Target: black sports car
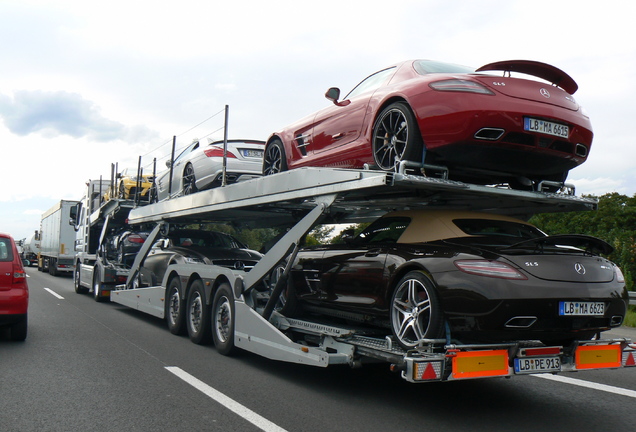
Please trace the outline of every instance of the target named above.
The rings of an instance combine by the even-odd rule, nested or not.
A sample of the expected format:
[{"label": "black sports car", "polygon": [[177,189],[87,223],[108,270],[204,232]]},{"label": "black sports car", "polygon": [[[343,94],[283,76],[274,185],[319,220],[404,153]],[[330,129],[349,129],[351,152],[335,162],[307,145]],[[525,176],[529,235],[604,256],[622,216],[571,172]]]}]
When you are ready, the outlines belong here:
[{"label": "black sports car", "polygon": [[448,337],[461,342],[498,342],[522,340],[540,340],[548,344],[568,344],[577,339],[591,339],[598,333],[620,325],[625,316],[628,299],[623,276],[617,265],[598,255],[611,253],[612,247],[600,239],[579,235],[548,236],[532,225],[511,217],[472,212],[422,210],[390,213],[378,219],[357,236],[346,239],[344,244],[311,247],[301,250],[293,266],[286,296],[288,300],[281,313],[315,313],[326,314],[390,329],[401,346],[407,348],[414,347],[424,338]]},{"label": "black sports car", "polygon": [[172,264],[195,263],[216,265],[249,271],[261,258],[262,254],[252,250],[231,235],[214,231],[183,229],[170,232],[166,239],[160,240],[157,245],[153,248],[145,259],[140,270],[140,278],[141,286],[155,286],[160,284],[164,277],[167,267]]}]

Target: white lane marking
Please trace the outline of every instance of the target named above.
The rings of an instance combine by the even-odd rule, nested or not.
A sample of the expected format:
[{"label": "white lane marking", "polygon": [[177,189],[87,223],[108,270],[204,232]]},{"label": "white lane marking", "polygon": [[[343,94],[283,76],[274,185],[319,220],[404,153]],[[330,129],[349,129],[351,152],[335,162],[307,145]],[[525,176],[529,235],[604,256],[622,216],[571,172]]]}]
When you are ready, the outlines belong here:
[{"label": "white lane marking", "polygon": [[266,432],[288,432],[282,428],[237,402],[177,367],[166,367],[164,368],[206,395],[251,423]]},{"label": "white lane marking", "polygon": [[546,374],[536,374],[535,377],[579,386],[598,390],[634,398],[636,398],[636,391],[592,382],[567,377],[558,375]]},{"label": "white lane marking", "polygon": [[64,299],[64,297],[63,297],[52,290],[48,288],[44,287],[45,288],[43,289],[47,291],[54,296],[59,299]]}]

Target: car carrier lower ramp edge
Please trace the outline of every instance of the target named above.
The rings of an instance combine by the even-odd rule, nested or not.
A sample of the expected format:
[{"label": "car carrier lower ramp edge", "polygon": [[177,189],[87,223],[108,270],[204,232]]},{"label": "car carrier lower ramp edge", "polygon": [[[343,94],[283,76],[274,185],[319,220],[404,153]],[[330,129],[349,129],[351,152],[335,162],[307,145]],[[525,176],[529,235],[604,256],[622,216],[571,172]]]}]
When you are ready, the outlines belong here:
[{"label": "car carrier lower ramp edge", "polygon": [[[287,274],[304,236],[318,223],[367,222],[393,210],[427,208],[475,210],[527,218],[536,213],[590,210],[598,209],[596,199],[575,197],[572,188],[567,194],[521,191],[499,187],[483,186],[399,173],[321,168],[303,168],[197,193],[133,209],[129,215],[129,224],[154,226],[135,260],[126,283],[110,293],[113,301],[165,319],[168,314],[167,286],[171,277],[177,277],[186,291],[196,280],[204,305],[185,312],[191,320],[211,321],[215,329],[214,340],[217,350],[228,355],[237,347],[271,359],[324,367],[335,364],[347,364],[355,368],[368,361],[387,363],[406,380],[412,382],[441,381],[526,374],[634,366],[634,347],[628,339],[602,339],[590,341],[577,341],[567,346],[547,346],[535,341],[521,341],[502,344],[459,344],[450,338],[421,340],[414,349],[404,350],[389,336],[372,328],[354,327],[331,321],[326,317],[303,316],[294,318],[284,316],[275,310]],[[250,271],[196,263],[169,265],[162,281],[156,286],[139,287],[138,273],[154,242],[174,224],[208,223],[229,223],[250,227],[288,227],[287,232]],[[265,294],[255,288],[283,266],[282,276],[266,296],[265,305],[257,300]],[[185,302],[187,294],[177,300]]]}]

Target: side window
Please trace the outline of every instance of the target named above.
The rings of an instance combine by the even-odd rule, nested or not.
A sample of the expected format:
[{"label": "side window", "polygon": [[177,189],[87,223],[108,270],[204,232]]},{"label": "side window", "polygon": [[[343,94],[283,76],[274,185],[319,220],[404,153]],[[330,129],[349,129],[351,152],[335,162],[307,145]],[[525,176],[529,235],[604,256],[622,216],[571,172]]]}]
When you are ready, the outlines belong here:
[{"label": "side window", "polygon": [[10,240],[5,238],[0,238],[0,261],[12,261],[13,259],[13,255],[12,253]]},{"label": "side window", "polygon": [[368,77],[357,85],[344,99],[350,99],[355,97],[365,92],[375,90],[381,86],[395,71],[395,66],[378,72]]},{"label": "side window", "polygon": [[354,241],[358,244],[385,243],[396,243],[397,241],[410,223],[411,219],[407,217],[386,217],[378,220],[362,231]]}]

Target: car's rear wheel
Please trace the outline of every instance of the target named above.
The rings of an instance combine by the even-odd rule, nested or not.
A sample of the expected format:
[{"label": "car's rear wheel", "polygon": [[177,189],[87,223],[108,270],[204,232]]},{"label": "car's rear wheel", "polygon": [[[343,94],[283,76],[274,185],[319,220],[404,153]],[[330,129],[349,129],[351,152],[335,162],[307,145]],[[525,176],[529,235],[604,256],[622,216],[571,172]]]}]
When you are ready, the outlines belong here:
[{"label": "car's rear wheel", "polygon": [[183,178],[183,195],[189,195],[194,193],[198,191],[196,184],[196,179],[194,169],[192,164],[187,164],[184,171]]},{"label": "car's rear wheel", "polygon": [[11,325],[10,328],[10,337],[9,335],[11,341],[22,341],[26,340],[28,329],[28,317],[26,313],[18,322]]},{"label": "car's rear wheel", "polygon": [[181,289],[181,284],[178,276],[170,278],[168,285],[166,299],[167,297],[166,309],[165,314],[169,330],[172,334],[179,335],[183,334],[185,331],[185,315],[184,311],[185,307],[182,302]]},{"label": "car's rear wheel", "polygon": [[210,309],[206,304],[204,288],[201,280],[196,280],[191,285],[188,296],[187,319],[187,328],[189,337],[191,341],[197,344],[205,344],[211,342]]},{"label": "car's rear wheel", "polygon": [[212,319],[212,333],[215,346],[218,352],[223,355],[231,355],[235,350],[234,340],[235,318],[235,307],[233,294],[229,283],[222,283],[217,289],[214,297]]},{"label": "car's rear wheel", "polygon": [[400,102],[396,102],[383,109],[375,122],[372,139],[372,148],[375,164],[381,169],[387,171],[394,171],[401,161],[406,160],[422,162],[422,155],[423,147],[422,140],[415,117],[407,105]]},{"label": "car's rear wheel", "polygon": [[275,139],[268,145],[264,155],[262,175],[270,175],[285,171],[288,169],[287,165],[285,152],[283,144],[279,139]]},{"label": "car's rear wheel", "polygon": [[411,271],[398,282],[392,298],[390,316],[392,331],[398,342],[404,349],[409,349],[418,345],[422,339],[438,338],[442,335],[443,321],[443,314],[432,282],[422,271]]}]

